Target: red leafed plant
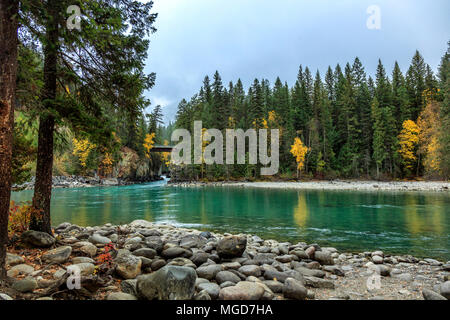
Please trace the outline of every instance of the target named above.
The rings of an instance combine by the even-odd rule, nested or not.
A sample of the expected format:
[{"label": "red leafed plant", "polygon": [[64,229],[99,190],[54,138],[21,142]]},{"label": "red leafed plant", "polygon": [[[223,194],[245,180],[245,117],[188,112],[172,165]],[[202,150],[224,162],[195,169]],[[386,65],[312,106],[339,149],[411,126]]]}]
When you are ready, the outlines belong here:
[{"label": "red leafed plant", "polygon": [[112,267],[113,260],[112,253],[113,253],[115,249],[113,244],[111,243],[107,244],[106,244],[103,250],[103,254],[102,252],[96,259],[98,264],[102,265],[106,265],[108,268]]}]

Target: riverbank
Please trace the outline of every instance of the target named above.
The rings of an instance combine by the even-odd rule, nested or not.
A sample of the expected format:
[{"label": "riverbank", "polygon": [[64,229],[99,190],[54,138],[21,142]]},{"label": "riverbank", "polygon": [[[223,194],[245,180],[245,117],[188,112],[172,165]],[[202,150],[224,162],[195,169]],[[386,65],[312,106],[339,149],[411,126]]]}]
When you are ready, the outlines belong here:
[{"label": "riverbank", "polygon": [[319,181],[291,182],[203,182],[170,182],[168,185],[178,187],[192,187],[215,186],[219,187],[226,186],[249,188],[284,189],[329,190],[370,191],[425,191],[450,192],[450,182],[438,181],[392,181],[390,182],[376,181],[342,180],[337,180],[323,181]]},{"label": "riverbank", "polygon": [[[161,178],[156,176],[148,179],[142,180],[135,180],[115,178],[105,178],[93,177],[70,175],[72,176],[52,176],[52,188],[77,188],[102,187],[114,186],[129,185],[150,182],[161,180]],[[31,181],[18,185],[12,185],[12,191],[30,190],[34,188],[34,181],[35,177],[32,177]]]},{"label": "riverbank", "polygon": [[[89,299],[104,300],[201,299],[282,300],[287,299],[346,300],[379,299],[394,300],[450,299],[450,261],[444,262],[433,259],[420,259],[407,255],[389,255],[379,251],[355,253],[345,253],[331,247],[322,247],[318,244],[280,242],[247,234],[232,235],[215,233],[151,223],[143,220],[137,220],[127,225],[107,225],[95,227],[82,227],[68,223],[61,224],[55,228],[55,238],[32,230],[22,234],[21,238],[8,248],[7,271],[13,282],[9,288],[0,288],[0,299]],[[81,289],[67,289],[67,281],[74,269],[81,272]],[[176,285],[167,280],[172,279],[176,273]]]}]

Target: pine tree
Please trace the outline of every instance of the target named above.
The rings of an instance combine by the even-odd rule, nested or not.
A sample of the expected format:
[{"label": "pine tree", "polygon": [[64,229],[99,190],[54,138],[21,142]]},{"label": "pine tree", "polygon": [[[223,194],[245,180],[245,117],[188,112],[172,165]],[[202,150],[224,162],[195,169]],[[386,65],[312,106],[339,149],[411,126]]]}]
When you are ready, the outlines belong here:
[{"label": "pine tree", "polygon": [[439,137],[439,147],[441,161],[440,162],[440,168],[441,172],[446,179],[450,178],[450,107],[450,42],[448,42],[448,48],[446,53],[442,58],[441,63],[439,69],[440,90],[443,96],[443,100],[441,104],[440,112],[441,124],[441,131]]},{"label": "pine tree", "polygon": [[409,98],[409,112],[411,116],[411,120],[416,121],[423,107],[424,103],[423,97],[423,93],[426,88],[425,80],[426,72],[426,66],[423,58],[418,51],[416,51],[406,75],[406,86]]},{"label": "pine tree", "polygon": [[394,108],[394,112],[397,124],[397,128],[400,132],[403,122],[412,118],[412,116],[408,107],[409,102],[408,99],[407,90],[405,84],[405,80],[399,66],[396,61],[395,64],[392,76],[392,104]]}]

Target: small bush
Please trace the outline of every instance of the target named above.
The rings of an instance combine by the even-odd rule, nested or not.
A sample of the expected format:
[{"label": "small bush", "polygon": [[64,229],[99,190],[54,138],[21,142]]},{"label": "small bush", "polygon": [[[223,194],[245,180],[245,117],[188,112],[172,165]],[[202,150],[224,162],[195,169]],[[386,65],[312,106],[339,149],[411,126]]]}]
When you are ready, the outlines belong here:
[{"label": "small bush", "polygon": [[14,234],[18,233],[22,233],[28,230],[30,223],[32,213],[33,209],[32,208],[31,203],[25,202],[27,203],[17,204],[13,201],[11,201],[10,206],[9,212],[8,229],[8,236],[11,238]]}]

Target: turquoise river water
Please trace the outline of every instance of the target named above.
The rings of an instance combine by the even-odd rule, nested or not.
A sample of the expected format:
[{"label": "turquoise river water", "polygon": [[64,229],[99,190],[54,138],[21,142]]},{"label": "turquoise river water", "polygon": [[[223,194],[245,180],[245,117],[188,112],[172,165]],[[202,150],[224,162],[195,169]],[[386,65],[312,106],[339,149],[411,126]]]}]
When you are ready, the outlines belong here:
[{"label": "turquoise river water", "polygon": [[[159,223],[168,223],[183,227],[222,232],[255,234],[266,239],[274,239],[293,242],[304,241],[308,243],[317,243],[324,246],[333,246],[344,251],[366,251],[381,249],[388,253],[410,254],[420,257],[432,257],[450,261],[450,194],[446,192],[373,192],[265,189],[230,187],[199,187],[187,188],[167,186],[164,181],[146,184],[126,186],[70,189],[54,189],[52,199],[52,225],[67,221],[83,226],[95,225],[128,223],[136,219],[143,219]],[[32,191],[13,192],[12,200],[17,201],[30,201],[32,196]]]}]

